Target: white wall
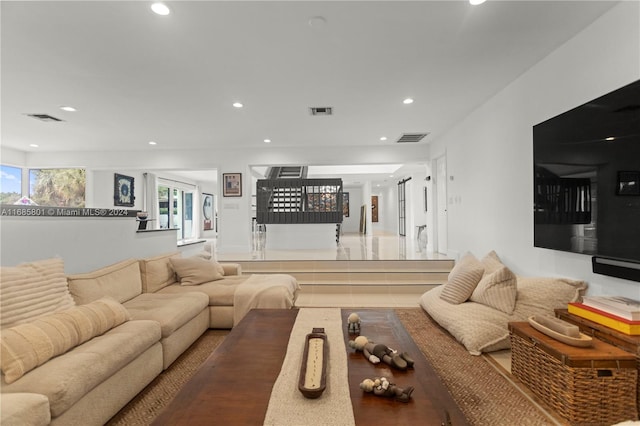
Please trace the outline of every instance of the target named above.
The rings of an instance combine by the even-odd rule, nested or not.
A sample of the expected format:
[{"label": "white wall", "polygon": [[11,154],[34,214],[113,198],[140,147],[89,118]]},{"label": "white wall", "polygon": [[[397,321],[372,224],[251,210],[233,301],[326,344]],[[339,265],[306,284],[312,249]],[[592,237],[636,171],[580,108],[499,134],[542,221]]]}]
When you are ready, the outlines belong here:
[{"label": "white wall", "polygon": [[480,107],[431,145],[432,159],[446,152],[448,173],[454,180],[448,180],[448,246],[454,252],[471,251],[479,257],[494,249],[507,265],[519,274],[565,276],[587,280],[590,294],[617,294],[638,298],[640,294],[640,283],[593,274],[589,256],[537,248],[533,248],[533,195],[532,126],[545,120],[630,83],[640,78],[640,2],[623,2],[540,62]]},{"label": "white wall", "polygon": [[176,251],[176,230],[170,230],[147,232],[136,232],[138,225],[134,218],[103,218],[43,217],[3,217],[0,226],[2,235],[1,244],[1,266],[14,266],[20,263],[60,256],[64,261],[66,274],[88,272],[116,262],[130,258],[143,258]]},{"label": "white wall", "polygon": [[398,235],[398,216],[397,185],[392,184],[384,187],[375,188],[374,195],[378,195],[379,211],[379,222],[373,226],[374,232],[386,233],[387,234]]},{"label": "white wall", "polygon": [[349,217],[343,217],[342,230],[343,233],[359,233],[360,215],[360,207],[363,203],[363,192],[361,187],[346,187],[342,190],[349,193],[349,200],[350,208]]}]

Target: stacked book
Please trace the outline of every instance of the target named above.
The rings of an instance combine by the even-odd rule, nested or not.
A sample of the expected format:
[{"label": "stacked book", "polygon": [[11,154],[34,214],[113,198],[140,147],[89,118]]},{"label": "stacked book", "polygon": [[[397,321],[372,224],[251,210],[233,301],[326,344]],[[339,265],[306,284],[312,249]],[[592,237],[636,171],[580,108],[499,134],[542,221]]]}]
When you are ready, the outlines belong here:
[{"label": "stacked book", "polygon": [[573,314],[621,332],[628,335],[640,335],[640,301],[618,296],[583,296],[583,303],[569,303],[568,308],[569,313]]}]

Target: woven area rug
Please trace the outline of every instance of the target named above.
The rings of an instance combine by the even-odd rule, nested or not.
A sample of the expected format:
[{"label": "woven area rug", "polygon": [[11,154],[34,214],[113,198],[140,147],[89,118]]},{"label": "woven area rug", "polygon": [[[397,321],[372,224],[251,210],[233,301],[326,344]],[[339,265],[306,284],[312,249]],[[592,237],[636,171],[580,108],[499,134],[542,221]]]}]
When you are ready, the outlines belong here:
[{"label": "woven area rug", "polygon": [[[471,425],[484,426],[538,425],[558,425],[541,410],[529,399],[516,389],[512,383],[501,374],[482,357],[472,356],[456,341],[420,308],[395,309],[405,327],[425,356],[433,365]],[[107,424],[128,426],[149,425],[215,348],[222,342],[229,331],[207,330],[187,351],[116,415]]]},{"label": "woven area rug", "polygon": [[481,356],[473,356],[445,330],[441,327],[421,308],[394,309],[395,311],[416,344],[431,363],[449,390],[453,398],[472,425],[492,426],[501,425],[508,426],[517,425],[521,426],[532,425],[538,426],[547,425],[558,425],[557,421],[550,417],[526,396],[522,393],[494,367]]}]

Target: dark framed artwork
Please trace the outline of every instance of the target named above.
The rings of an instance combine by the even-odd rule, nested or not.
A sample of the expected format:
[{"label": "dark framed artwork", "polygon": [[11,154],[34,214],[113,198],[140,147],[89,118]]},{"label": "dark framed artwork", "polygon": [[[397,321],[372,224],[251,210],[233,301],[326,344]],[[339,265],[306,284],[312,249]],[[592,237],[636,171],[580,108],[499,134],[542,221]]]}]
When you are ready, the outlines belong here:
[{"label": "dark framed artwork", "polygon": [[223,197],[242,197],[242,180],[241,173],[227,173],[223,175]]},{"label": "dark framed artwork", "polygon": [[114,206],[118,206],[133,207],[135,202],[134,189],[134,178],[129,176],[119,174],[115,173],[114,176]]},{"label": "dark framed artwork", "polygon": [[640,196],[640,171],[618,171],[617,178],[616,194],[623,196]]},{"label": "dark framed artwork", "polygon": [[213,194],[202,193],[203,199],[202,211],[203,215],[203,230],[213,230]]},{"label": "dark framed artwork", "polygon": [[427,187],[424,187],[424,211],[427,212],[428,210],[428,194]]},{"label": "dark framed artwork", "polygon": [[342,203],[343,215],[345,217],[349,217],[350,212],[349,205],[349,192],[343,192],[343,205]]}]

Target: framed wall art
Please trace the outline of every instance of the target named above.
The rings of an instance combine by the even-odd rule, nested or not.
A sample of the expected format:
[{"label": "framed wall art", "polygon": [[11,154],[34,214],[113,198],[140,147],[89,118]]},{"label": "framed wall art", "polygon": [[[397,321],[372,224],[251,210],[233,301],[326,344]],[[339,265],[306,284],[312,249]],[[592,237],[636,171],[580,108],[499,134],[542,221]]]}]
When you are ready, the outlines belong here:
[{"label": "framed wall art", "polygon": [[343,192],[343,205],[342,203],[343,211],[343,216],[345,217],[349,217],[350,212],[349,205],[349,192]]},{"label": "framed wall art", "polygon": [[203,215],[203,230],[213,230],[213,194],[202,193],[203,201],[202,211]]},{"label": "framed wall art", "polygon": [[114,206],[133,207],[135,199],[134,192],[134,178],[129,176],[119,174],[115,173],[114,176]]},{"label": "framed wall art", "polygon": [[617,178],[616,195],[625,195],[636,196],[640,195],[640,171],[618,171]]},{"label": "framed wall art", "polygon": [[242,197],[242,178],[241,173],[224,173],[223,176],[223,197]]}]

